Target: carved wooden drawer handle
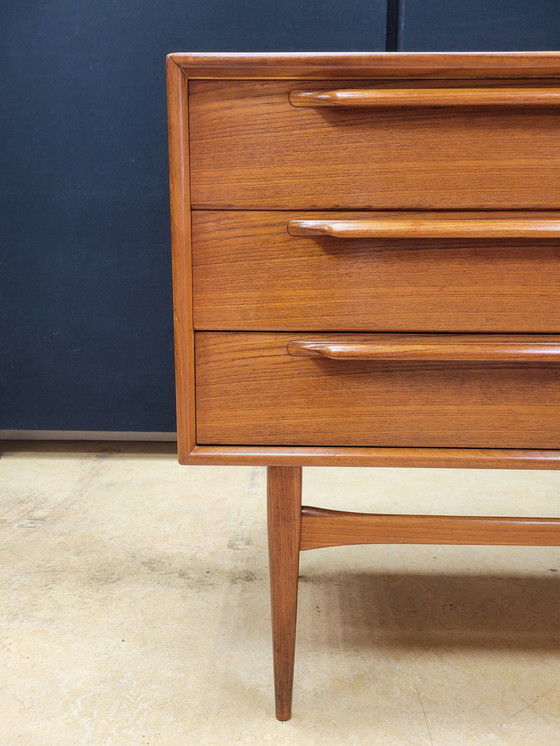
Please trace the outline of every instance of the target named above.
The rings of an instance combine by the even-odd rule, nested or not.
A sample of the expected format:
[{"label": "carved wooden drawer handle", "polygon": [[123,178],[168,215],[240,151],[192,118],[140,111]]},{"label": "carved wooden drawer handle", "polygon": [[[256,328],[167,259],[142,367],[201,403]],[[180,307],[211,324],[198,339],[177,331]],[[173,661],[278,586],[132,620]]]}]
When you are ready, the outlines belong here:
[{"label": "carved wooden drawer handle", "polygon": [[535,362],[560,362],[560,342],[521,342],[489,341],[433,342],[413,341],[329,342],[293,340],[288,343],[288,353],[293,356],[307,356],[320,357],[339,360],[388,361],[445,361],[500,362],[524,363]]},{"label": "carved wooden drawer handle", "polygon": [[361,89],[345,89],[312,91],[308,90],[292,90],[289,95],[289,102],[296,107],[440,107],[455,106],[459,107],[494,106],[560,106],[560,89],[555,88],[493,87],[465,88]]},{"label": "carved wooden drawer handle", "polygon": [[560,238],[560,219],[546,218],[489,218],[457,219],[390,217],[392,218],[377,218],[337,220],[291,220],[288,224],[288,232],[294,236],[308,236],[323,235],[341,238],[502,238],[508,239],[519,238]]}]

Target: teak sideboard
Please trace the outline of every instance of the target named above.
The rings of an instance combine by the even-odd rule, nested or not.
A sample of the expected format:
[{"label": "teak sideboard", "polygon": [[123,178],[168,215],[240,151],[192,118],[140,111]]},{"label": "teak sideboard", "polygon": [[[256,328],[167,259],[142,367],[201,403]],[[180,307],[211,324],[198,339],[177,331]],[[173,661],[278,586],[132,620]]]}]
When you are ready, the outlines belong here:
[{"label": "teak sideboard", "polygon": [[560,545],[560,518],[538,518],[359,514],[301,506],[302,466],[370,466],[553,469],[560,468],[560,53],[474,53],[470,54],[332,53],[174,53],[167,58],[179,460],[185,464],[256,464],[268,466],[268,519],[276,713],[282,721],[291,715],[299,553],[313,548],[362,543]]}]

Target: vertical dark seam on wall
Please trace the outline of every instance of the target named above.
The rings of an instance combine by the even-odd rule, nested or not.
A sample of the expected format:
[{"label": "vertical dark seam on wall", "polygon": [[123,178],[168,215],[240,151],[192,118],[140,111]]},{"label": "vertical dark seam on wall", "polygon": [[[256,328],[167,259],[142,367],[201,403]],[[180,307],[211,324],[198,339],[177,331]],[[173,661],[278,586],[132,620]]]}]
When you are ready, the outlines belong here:
[{"label": "vertical dark seam on wall", "polygon": [[406,0],[397,0],[398,9],[397,18],[398,23],[397,36],[397,51],[404,51],[404,45],[405,23]]},{"label": "vertical dark seam on wall", "polygon": [[404,47],[405,6],[406,0],[387,0],[386,21],[386,51],[402,51]]}]

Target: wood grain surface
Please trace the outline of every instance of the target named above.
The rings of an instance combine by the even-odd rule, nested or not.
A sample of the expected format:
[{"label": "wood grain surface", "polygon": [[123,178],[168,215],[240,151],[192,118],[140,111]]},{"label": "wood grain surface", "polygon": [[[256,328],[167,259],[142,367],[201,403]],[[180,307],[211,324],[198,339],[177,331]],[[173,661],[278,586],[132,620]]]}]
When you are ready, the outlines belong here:
[{"label": "wood grain surface", "polygon": [[477,79],[494,78],[535,78],[560,77],[560,53],[555,52],[519,52],[413,53],[297,52],[218,52],[172,53],[168,56],[182,69],[189,78],[223,79],[280,78],[328,79],[341,78],[391,78],[450,79],[473,78]]},{"label": "wood grain surface", "polygon": [[[407,246],[405,238],[390,247],[352,246],[353,239],[344,239],[351,256],[350,266],[344,264],[342,250],[317,246],[324,238],[297,237],[309,242],[295,264],[290,253],[276,250],[283,243],[275,228],[273,242],[267,240],[268,229],[239,223],[230,240],[222,230],[230,217],[235,223],[239,216],[230,212],[223,225],[213,212],[217,233],[212,236],[208,222],[200,236],[203,253],[197,253],[195,228],[195,324],[202,329],[226,329],[361,332],[373,331],[557,333],[558,329],[558,254],[554,241],[485,241],[473,245],[469,239],[430,239]],[[239,103],[229,85],[248,84],[258,92],[257,116],[250,118],[256,130],[267,129],[280,99],[269,96],[269,84],[282,87],[281,105],[300,115],[287,101],[289,91],[342,88],[415,89],[485,88],[557,88],[560,74],[559,53],[377,54],[196,53],[171,55],[170,61],[197,94],[190,101],[199,112],[190,112],[194,128],[200,127],[200,113],[211,126],[202,139],[217,163],[218,177],[207,187],[214,193],[223,186],[218,175],[229,168],[242,193],[242,179],[231,159],[240,158],[258,183],[266,172],[253,150],[251,128],[244,128],[236,110]],[[544,177],[542,206],[548,209],[556,196],[547,181],[556,167],[554,139],[556,112],[533,109],[521,112],[495,106],[478,111],[469,121],[465,107],[451,107],[439,112],[413,111],[380,123],[376,133],[362,119],[375,112],[306,111],[321,117],[302,129],[299,120],[285,120],[284,133],[274,132],[272,138],[293,137],[301,149],[288,157],[279,149],[266,151],[289,176],[278,188],[282,200],[293,197],[294,176],[306,183],[306,137],[312,138],[317,126],[332,130],[335,115],[349,116],[340,128],[338,118],[331,151],[323,165],[336,165],[323,180],[333,183],[325,209],[348,206],[339,200],[336,153],[347,154],[350,165],[364,159],[357,150],[337,144],[337,136],[369,134],[364,140],[367,154],[371,143],[376,147],[385,127],[391,145],[391,126],[409,139],[395,144],[395,160],[384,170],[383,177],[394,170],[394,198],[420,191],[414,168],[416,149],[428,160],[418,166],[429,185],[424,209],[434,211],[439,189],[452,197],[449,206],[461,205],[466,190],[483,191],[483,209],[500,203],[507,210],[519,210],[528,194],[536,196],[540,171]],[[533,468],[559,468],[559,449],[501,447],[496,443],[483,447],[397,447],[311,444],[291,446],[263,443],[194,444],[193,421],[192,327],[189,323],[189,211],[182,206],[182,252],[175,264],[184,275],[174,281],[185,315],[177,324],[183,375],[178,372],[179,426],[182,463],[235,463],[391,465]],[[179,110],[174,102],[181,97],[182,127],[170,127],[186,186],[173,190],[172,199],[188,201],[188,151],[186,140],[186,86],[170,75],[176,93],[171,95],[170,119]],[[256,200],[246,205],[256,216],[268,202],[267,184],[248,184]],[[414,137],[418,112],[429,137]],[[550,430],[546,412],[534,411],[544,430]],[[314,203],[312,214],[294,213],[293,219],[321,217]],[[308,209],[300,182],[302,201],[289,207]],[[234,256],[236,240],[246,256]],[[204,222],[203,213],[194,212],[194,222]],[[531,210],[540,204],[540,197],[526,206]],[[383,283],[370,280],[378,274],[384,275]],[[211,289],[210,268],[214,274],[216,288]],[[453,164],[460,164],[453,184]],[[545,150],[547,161],[537,165]],[[230,150],[221,141],[225,132]],[[407,267],[404,254],[415,263]],[[267,286],[266,273],[275,280]],[[498,124],[504,125],[500,142]],[[382,207],[387,196],[381,189]],[[480,138],[482,152],[475,152]]]},{"label": "wood grain surface", "polygon": [[[499,209],[560,208],[560,109],[553,107],[467,109],[459,107],[442,110],[427,107],[413,110],[394,107],[379,109],[294,108],[289,102],[290,91],[306,85],[295,81],[212,81],[195,80],[190,82],[190,148],[192,205],[199,208],[319,209],[410,208],[426,209],[467,208]],[[388,89],[396,83],[371,81],[371,85]],[[320,87],[327,90],[336,85],[336,81],[322,81]],[[349,80],[344,86],[351,88],[359,85]],[[422,84],[416,81],[409,84],[412,89]]]},{"label": "wood grain surface", "polygon": [[291,712],[296,632],[302,489],[302,469],[297,467],[270,466],[267,470],[267,513],[273,649],[276,712],[277,719],[282,721],[290,719]]},{"label": "wood grain surface", "polygon": [[288,233],[293,236],[328,236],[342,238],[357,238],[470,239],[474,241],[481,239],[552,239],[560,237],[560,219],[544,212],[539,218],[536,213],[530,213],[524,218],[515,213],[502,217],[491,216],[487,213],[478,216],[474,213],[465,213],[458,217],[451,218],[444,214],[436,217],[429,212],[412,215],[390,214],[386,216],[359,218],[340,217],[336,219],[301,218],[290,220],[287,227]]},{"label": "wood grain surface", "polygon": [[455,342],[449,335],[441,341],[436,338],[427,342],[424,335],[387,340],[383,335],[377,339],[363,339],[359,341],[301,340],[291,340],[286,347],[291,356],[317,357],[325,359],[345,361],[400,362],[416,361],[421,362],[459,362],[510,363],[560,363],[560,337],[555,341],[543,341],[538,336],[526,341],[520,341],[516,338],[496,342],[494,336],[473,335],[469,338],[460,335]]},{"label": "wood grain surface", "polygon": [[[486,448],[560,448],[560,364],[461,363],[375,362],[289,356],[287,346],[293,340],[374,342],[407,340],[405,335],[319,335],[199,332],[196,336],[197,440],[199,444],[334,446],[373,446]],[[445,344],[445,337],[426,335],[425,342]],[[456,335],[449,335],[453,346],[461,342]],[[560,336],[548,338],[558,345]],[[471,334],[464,341],[474,341]]]},{"label": "wood grain surface", "polygon": [[526,470],[560,470],[560,449],[542,449],[538,450],[459,448],[324,447],[314,446],[309,447],[269,446],[196,445],[190,453],[181,459],[181,463],[200,465],[258,465],[374,467],[409,468],[507,469]]},{"label": "wood grain surface", "polygon": [[192,301],[192,279],[190,205],[188,152],[188,86],[186,76],[172,58],[168,57],[166,62],[169,147],[170,206],[172,248],[172,260],[175,369],[176,381],[181,383],[176,388],[177,431],[179,459],[185,459],[195,445],[195,416],[194,339]]},{"label": "wood grain surface", "polygon": [[560,90],[543,87],[539,88],[491,87],[451,88],[409,88],[381,89],[374,87],[366,88],[323,90],[297,90],[289,92],[289,100],[292,105],[298,107],[315,107],[319,106],[336,107],[432,107],[439,108],[443,107],[534,106],[551,106],[558,107],[560,103]]},{"label": "wood grain surface", "polygon": [[[289,235],[287,228],[291,222],[312,217],[317,221],[394,219],[394,213],[375,212],[192,211],[194,325],[201,330],[249,330],[505,332],[557,332],[560,328],[560,247],[557,240],[458,238],[409,239],[339,238],[333,236]],[[478,225],[489,213],[466,213],[434,212],[401,214],[399,219],[433,223],[460,220]],[[559,221],[560,213],[492,212],[494,222],[516,219],[520,221]]]},{"label": "wood grain surface", "polygon": [[357,544],[437,544],[460,545],[495,545],[560,546],[560,518],[418,515],[380,514],[355,513],[303,506],[302,510],[301,527],[301,549],[306,550],[324,547]]}]

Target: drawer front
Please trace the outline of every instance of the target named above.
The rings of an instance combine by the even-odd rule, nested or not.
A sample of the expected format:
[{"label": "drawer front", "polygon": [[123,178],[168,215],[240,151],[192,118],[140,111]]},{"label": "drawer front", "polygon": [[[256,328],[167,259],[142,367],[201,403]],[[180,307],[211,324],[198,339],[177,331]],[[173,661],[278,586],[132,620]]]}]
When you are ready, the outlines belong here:
[{"label": "drawer front", "polygon": [[317,446],[362,446],[560,449],[560,362],[560,336],[537,337],[472,335],[329,335],[198,332],[195,340],[197,443],[206,444]]},{"label": "drawer front", "polygon": [[[292,235],[287,231],[292,222],[309,218],[331,228],[346,220],[348,226],[393,224],[394,213],[348,212],[219,211],[193,211],[192,219],[194,325],[201,330],[429,331],[482,332],[557,332],[560,328],[560,243],[558,238],[520,238],[515,230],[508,230],[513,237],[441,238],[441,224],[445,222],[452,237],[458,226],[483,225],[490,220],[487,214],[459,213],[399,213],[396,226],[413,221],[407,232],[422,228],[435,238],[367,237],[320,235]],[[488,235],[527,216],[528,224],[549,225],[560,233],[560,213],[499,213],[493,213]]]},{"label": "drawer front", "polygon": [[[560,110],[558,104],[542,105],[542,95],[537,105],[526,105],[530,97],[514,94],[528,85],[556,93],[556,81],[482,81],[470,82],[450,81],[385,81],[193,80],[189,82],[191,195],[193,207],[281,209],[389,209],[393,208],[444,209],[480,208],[501,209],[560,209]],[[429,97],[423,105],[408,106],[395,101],[381,107],[359,106],[293,106],[289,99],[291,92],[305,90],[418,90],[440,87],[448,104],[440,108]],[[482,87],[506,90],[515,95],[495,98],[499,105],[485,106],[473,105],[473,97],[459,92]]]}]

